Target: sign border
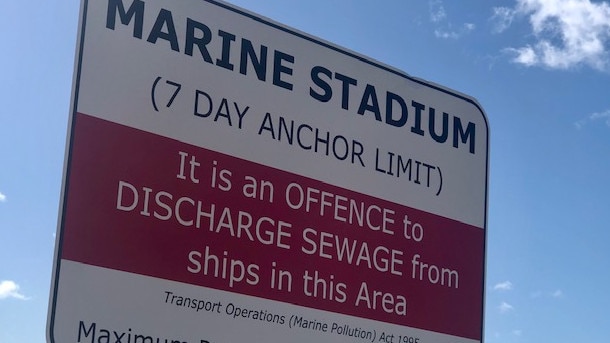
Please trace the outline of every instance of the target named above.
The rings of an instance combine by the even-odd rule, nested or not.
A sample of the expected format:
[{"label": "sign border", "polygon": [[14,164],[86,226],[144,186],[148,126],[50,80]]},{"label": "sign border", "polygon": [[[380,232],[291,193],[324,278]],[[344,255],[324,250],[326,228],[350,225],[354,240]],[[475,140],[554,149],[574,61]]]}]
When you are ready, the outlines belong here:
[{"label": "sign border", "polygon": [[[485,160],[485,193],[483,226],[484,238],[482,274],[481,331],[481,342],[484,342],[485,314],[485,305],[486,291],[485,286],[487,262],[487,242],[489,187],[489,147],[490,133],[488,120],[486,114],[475,98],[466,95],[435,83],[414,77],[402,71],[360,54],[295,29],[239,7],[235,5],[215,0],[198,0],[211,4],[253,20],[266,26],[270,27],[341,54],[410,81],[469,103],[478,110],[484,121],[486,133],[485,142],[486,153]],[[80,5],[77,44],[75,51],[75,64],[72,89],[70,112],[68,123],[64,167],[62,181],[60,204],[58,212],[57,231],[54,255],[49,304],[47,318],[47,341],[55,343],[54,332],[60,269],[61,271],[61,254],[66,215],[67,192],[69,188],[70,170],[72,156],[74,135],[74,123],[79,101],[80,85],[87,18],[89,0],[82,0]]]}]

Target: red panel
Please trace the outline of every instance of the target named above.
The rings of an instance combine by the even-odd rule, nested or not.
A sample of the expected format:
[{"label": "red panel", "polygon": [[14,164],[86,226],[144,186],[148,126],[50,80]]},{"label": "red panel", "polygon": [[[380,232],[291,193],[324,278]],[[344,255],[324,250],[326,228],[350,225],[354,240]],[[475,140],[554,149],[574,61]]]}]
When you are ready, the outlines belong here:
[{"label": "red panel", "polygon": [[[479,228],[347,190],[297,175],[84,115],[78,114],[75,121],[61,258],[113,269],[266,298],[334,312],[357,316],[480,340],[484,254],[484,231]],[[330,193],[325,199],[331,202],[339,196],[341,205],[349,205],[349,198],[372,208],[371,219],[376,226],[380,223],[379,207],[392,211],[395,223],[387,225],[391,234],[334,219],[333,206],[326,206],[324,215],[320,215],[318,204],[313,203],[310,211],[290,208],[285,199],[285,190],[292,183]],[[357,245],[356,256],[365,241],[372,259],[375,247],[382,246],[379,257],[387,257],[386,249],[398,251],[395,273],[368,266],[367,260],[337,261],[335,238]],[[374,291],[392,294],[392,298],[404,297],[407,303],[406,314],[397,314],[389,300],[386,306],[393,311],[384,311],[380,295],[372,310],[364,300],[356,304],[362,282],[367,284],[371,299]],[[241,191],[247,177],[270,181],[274,189],[273,201],[248,198]],[[406,214],[412,222],[421,223],[425,233],[421,243],[406,239],[403,234],[403,219]],[[287,271],[291,276],[290,291],[285,281],[282,291],[271,287],[272,270]],[[213,262],[206,275],[202,263],[206,250],[217,257],[221,268],[217,276],[212,272]],[[262,217],[263,231],[273,230],[276,241],[267,245],[265,232],[257,239],[255,224]],[[203,215],[197,229],[197,206],[207,213],[214,206],[214,223],[210,231],[210,221]],[[305,228],[313,228],[318,234],[309,231],[308,238],[317,238],[316,255],[306,254],[303,250],[313,250],[312,243],[302,237]],[[306,271],[323,279],[305,289],[303,276]],[[221,170],[230,171],[231,191],[222,190]],[[251,217],[254,222],[249,230],[237,230],[241,210],[241,219]],[[445,272],[445,286],[440,277],[443,268],[459,272],[459,285]],[[185,179],[179,179],[181,157],[178,152],[187,153]],[[190,272],[198,266],[188,258],[192,251],[201,252],[201,257],[194,255],[202,266],[201,272]],[[197,164],[193,175],[200,183],[189,181],[191,155]],[[284,221],[283,235],[277,247],[277,224]],[[136,204],[133,189],[124,185],[119,199],[120,180],[136,189],[138,199]],[[413,269],[412,258],[416,254],[420,255],[418,269]],[[347,218],[349,211],[340,207],[338,217]],[[241,265],[251,270],[240,280]],[[171,207],[172,216],[166,220],[154,217],[167,217],[167,206]],[[216,188],[211,187],[214,167],[216,171]],[[320,236],[324,236],[325,245],[320,256]],[[223,278],[223,260],[227,266],[227,274]],[[231,284],[231,265],[236,276]],[[135,204],[133,210],[119,209]],[[182,224],[176,216],[177,207]],[[291,193],[295,202],[297,193]],[[158,194],[161,205],[155,200]],[[234,229],[229,224],[228,213]]]}]

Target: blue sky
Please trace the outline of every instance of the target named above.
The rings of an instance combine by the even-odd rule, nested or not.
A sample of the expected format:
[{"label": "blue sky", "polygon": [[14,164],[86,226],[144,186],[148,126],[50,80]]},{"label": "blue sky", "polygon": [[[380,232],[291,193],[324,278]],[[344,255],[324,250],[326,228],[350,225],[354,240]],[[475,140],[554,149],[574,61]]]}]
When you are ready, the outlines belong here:
[{"label": "blue sky", "polygon": [[[321,1],[233,0],[236,5],[357,52],[419,77],[475,97],[488,114],[491,136],[485,327],[485,341],[490,343],[527,342],[606,342],[610,334],[610,298],[606,290],[610,280],[610,210],[610,3],[606,1],[566,0],[444,1],[440,0],[368,1],[327,0]],[[3,44],[0,60],[0,299],[0,343],[44,342],[48,301],[69,109],[79,6],[78,0],[1,1]]]}]

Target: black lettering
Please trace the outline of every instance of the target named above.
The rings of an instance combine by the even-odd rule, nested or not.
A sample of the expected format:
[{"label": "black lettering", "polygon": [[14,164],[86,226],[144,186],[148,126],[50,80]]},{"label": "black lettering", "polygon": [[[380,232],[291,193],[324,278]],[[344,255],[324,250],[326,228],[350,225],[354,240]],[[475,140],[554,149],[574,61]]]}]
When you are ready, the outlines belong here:
[{"label": "black lettering", "polygon": [[216,59],[216,65],[224,68],[229,70],[233,70],[234,65],[230,63],[230,54],[231,42],[236,40],[236,36],[228,32],[223,31],[219,30],[218,34],[222,39],[222,52],[221,59]]},{"label": "black lettering", "polygon": [[460,118],[456,116],[453,120],[454,131],[453,134],[453,147],[458,148],[459,143],[458,139],[465,144],[469,141],[469,152],[474,155],[475,151],[475,124],[469,121],[465,132]]},{"label": "black lettering", "polygon": [[98,336],[97,341],[98,343],[105,342],[110,343],[110,339],[111,335],[110,336],[110,331],[105,329],[100,329],[99,331],[100,335]]},{"label": "black lettering", "polygon": [[320,78],[320,74],[326,75],[329,79],[332,78],[332,72],[329,70],[321,66],[316,66],[311,69],[311,78],[315,85],[319,87],[323,93],[317,93],[314,89],[310,87],[310,96],[319,101],[324,102],[328,102],[332,97],[332,89],[329,83]]},{"label": "black lettering", "polygon": [[95,342],[96,323],[92,323],[87,330],[85,327],[85,325],[82,320],[79,323],[78,338],[78,342],[81,342],[81,333],[83,333],[84,337],[88,337],[91,333],[91,343]]},{"label": "black lettering", "polygon": [[424,109],[425,111],[425,105],[419,103],[415,101],[412,101],[412,106],[415,107],[415,122],[411,128],[411,132],[424,136],[424,132],[421,128],[421,113]]},{"label": "black lettering", "polygon": [[[212,112],[213,107],[213,103],[211,97],[206,93],[199,90],[196,90],[196,95],[194,113],[195,116],[204,117],[204,118],[209,116]],[[207,104],[207,112],[200,112],[199,103],[200,105],[200,95],[202,95],[206,98],[204,100]]]},{"label": "black lettering", "polygon": [[121,343],[122,341],[122,339],[125,335],[125,333],[121,333],[119,336],[119,333],[117,331],[113,331],[113,333],[115,337],[115,343]]},{"label": "black lettering", "polygon": [[[396,127],[400,127],[404,126],[408,118],[408,113],[406,104],[403,98],[398,95],[391,92],[387,92],[386,97],[386,123]],[[400,107],[400,116],[398,119],[394,119],[393,114],[393,105],[394,101],[398,103]]]},{"label": "black lettering", "polygon": [[448,114],[444,111],[443,114],[442,131],[440,135],[436,133],[436,117],[434,108],[430,107],[429,110],[429,129],[431,137],[436,141],[440,143],[446,142],[448,135]]},{"label": "black lettering", "polygon": [[[162,8],[159,13],[152,29],[147,40],[149,42],[155,44],[158,38],[160,38],[170,42],[171,49],[175,51],[179,51],[178,39],[175,28],[171,12]],[[167,32],[163,32],[163,27],[167,27]]]},{"label": "black lettering", "polygon": [[297,139],[299,146],[305,150],[310,150],[312,149],[312,145],[305,145],[301,139],[301,131],[304,129],[308,129],[306,130],[313,134],[313,128],[310,126],[306,124],[300,124],[297,130]]},{"label": "black lettering", "polygon": [[283,60],[292,64],[294,63],[294,57],[285,53],[276,50],[274,54],[273,84],[286,89],[292,90],[294,85],[281,79],[281,74],[293,75],[293,69],[289,67],[282,64]]},{"label": "black lettering", "polygon": [[271,133],[271,137],[275,140],[275,133],[274,131],[272,119],[270,113],[267,112],[263,121],[263,122],[259,128],[258,134],[261,135],[264,130],[268,131]]},{"label": "black lettering", "polygon": [[266,77],[267,47],[261,44],[260,53],[259,52],[260,58],[257,58],[256,52],[255,52],[251,41],[244,38],[242,41],[240,61],[240,73],[246,76],[247,72],[248,59],[251,63],[256,73],[257,77],[260,81],[265,81]]},{"label": "black lettering", "polygon": [[373,85],[367,84],[363,94],[359,108],[357,113],[363,116],[365,111],[373,112],[377,121],[382,121],[380,110],[375,88]]},{"label": "black lettering", "polygon": [[134,343],[153,343],[154,341],[154,339],[150,336],[138,335],[134,335]]},{"label": "black lettering", "polygon": [[356,86],[357,84],[357,80],[347,76],[339,73],[335,73],[335,78],[338,80],[342,81],[342,108],[346,110],[348,110],[349,104],[349,86],[352,85]]},{"label": "black lettering", "polygon": [[[187,17],[187,26],[185,46],[185,54],[192,56],[193,54],[193,48],[196,44],[204,60],[209,63],[213,63],[212,59],[208,50],[206,46],[210,43],[212,38],[212,34],[210,28],[204,24],[193,20]],[[196,30],[202,34],[201,38],[195,36]]]},{"label": "black lettering", "polygon": [[128,25],[135,16],[133,31],[133,37],[142,39],[144,10],[145,4],[142,0],[134,0],[127,11],[126,11],[124,6],[122,0],[109,0],[108,2],[106,26],[108,29],[115,30],[116,15],[118,14],[123,25]]}]

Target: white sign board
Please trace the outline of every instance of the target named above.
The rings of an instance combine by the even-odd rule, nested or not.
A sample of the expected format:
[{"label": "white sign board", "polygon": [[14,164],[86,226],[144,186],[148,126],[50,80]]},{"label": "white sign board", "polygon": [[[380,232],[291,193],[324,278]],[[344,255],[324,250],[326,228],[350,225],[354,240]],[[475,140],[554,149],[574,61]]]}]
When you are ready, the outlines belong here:
[{"label": "white sign board", "polygon": [[408,75],[360,55],[230,5],[218,1],[85,0],[82,4],[68,149],[49,313],[48,338],[50,342],[287,342],[315,341],[408,343],[423,342],[482,342],[488,154],[488,127],[484,113],[474,99]]}]

